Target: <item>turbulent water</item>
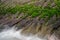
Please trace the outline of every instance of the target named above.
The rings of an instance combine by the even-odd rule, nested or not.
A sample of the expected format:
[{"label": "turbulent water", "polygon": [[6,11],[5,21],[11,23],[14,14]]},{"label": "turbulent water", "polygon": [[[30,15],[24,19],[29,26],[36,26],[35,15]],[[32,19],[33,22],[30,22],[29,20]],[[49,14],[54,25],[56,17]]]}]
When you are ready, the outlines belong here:
[{"label": "turbulent water", "polygon": [[15,28],[11,28],[9,29],[5,29],[1,32],[0,33],[0,40],[44,40],[46,39],[41,39],[36,36],[25,36],[21,34],[21,30],[16,31]]}]

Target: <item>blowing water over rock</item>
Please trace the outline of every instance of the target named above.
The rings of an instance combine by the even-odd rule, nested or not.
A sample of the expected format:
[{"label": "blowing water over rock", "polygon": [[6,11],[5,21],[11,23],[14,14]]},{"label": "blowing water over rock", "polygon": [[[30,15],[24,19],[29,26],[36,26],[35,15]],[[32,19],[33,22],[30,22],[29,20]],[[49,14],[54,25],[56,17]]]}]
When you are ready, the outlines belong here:
[{"label": "blowing water over rock", "polygon": [[0,0],[0,40],[60,40],[60,0]]}]

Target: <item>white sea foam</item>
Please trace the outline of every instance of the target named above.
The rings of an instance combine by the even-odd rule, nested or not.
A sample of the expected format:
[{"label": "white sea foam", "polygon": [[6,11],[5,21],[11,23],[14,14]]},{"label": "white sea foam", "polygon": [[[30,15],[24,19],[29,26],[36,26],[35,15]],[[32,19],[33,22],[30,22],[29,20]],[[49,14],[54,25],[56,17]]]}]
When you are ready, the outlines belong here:
[{"label": "white sea foam", "polygon": [[36,36],[27,36],[21,35],[21,30],[17,31],[16,32],[15,28],[10,28],[12,29],[6,30],[0,33],[0,40],[44,40],[46,39],[41,39]]}]

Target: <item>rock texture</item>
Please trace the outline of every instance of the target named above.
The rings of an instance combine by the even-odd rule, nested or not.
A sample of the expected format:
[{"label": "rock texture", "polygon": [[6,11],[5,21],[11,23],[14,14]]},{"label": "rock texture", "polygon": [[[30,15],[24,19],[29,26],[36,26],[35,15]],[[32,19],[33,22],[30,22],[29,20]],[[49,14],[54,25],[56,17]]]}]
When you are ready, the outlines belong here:
[{"label": "rock texture", "polygon": [[[60,37],[60,16],[59,17],[56,17],[56,15],[55,15],[49,19],[47,22],[45,17],[45,19],[41,19],[38,17],[33,18],[29,16],[24,16],[24,14],[22,13],[18,15],[18,14],[13,14],[13,15],[12,14],[6,15],[5,16],[2,16],[0,17],[0,25],[8,25],[9,27],[15,26],[18,27],[18,29],[21,29],[22,27],[23,31],[22,31],[22,34],[31,34],[32,33],[32,34],[38,34],[38,36],[41,36],[44,37],[44,36],[49,34],[49,35],[55,34],[55,36],[57,36],[60,39],[59,37]],[[39,5],[40,6],[46,7],[50,1],[51,2],[51,5],[53,7],[55,6],[55,3],[52,0],[44,0],[44,1],[43,0],[37,0],[37,1],[31,2],[31,0],[0,0],[5,3],[5,2],[8,2],[6,3],[7,5],[8,3],[14,3],[15,4],[17,3],[17,4],[24,4],[25,3],[37,5],[36,6]],[[4,27],[1,27],[2,29],[4,29]],[[52,2],[51,1],[52,1]],[[11,4],[10,5],[11,5]],[[18,17],[17,17],[18,16]]]}]

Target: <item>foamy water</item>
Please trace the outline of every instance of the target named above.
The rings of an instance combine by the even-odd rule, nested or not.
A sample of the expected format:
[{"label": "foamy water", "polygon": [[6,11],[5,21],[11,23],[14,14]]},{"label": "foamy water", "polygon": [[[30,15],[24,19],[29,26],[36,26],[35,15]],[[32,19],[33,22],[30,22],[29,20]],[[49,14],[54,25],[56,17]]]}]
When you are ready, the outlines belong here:
[{"label": "foamy water", "polygon": [[17,31],[13,28],[12,28],[8,30],[6,30],[0,33],[0,40],[44,40],[46,39],[41,39],[36,36],[27,36],[21,35],[21,30]]}]

